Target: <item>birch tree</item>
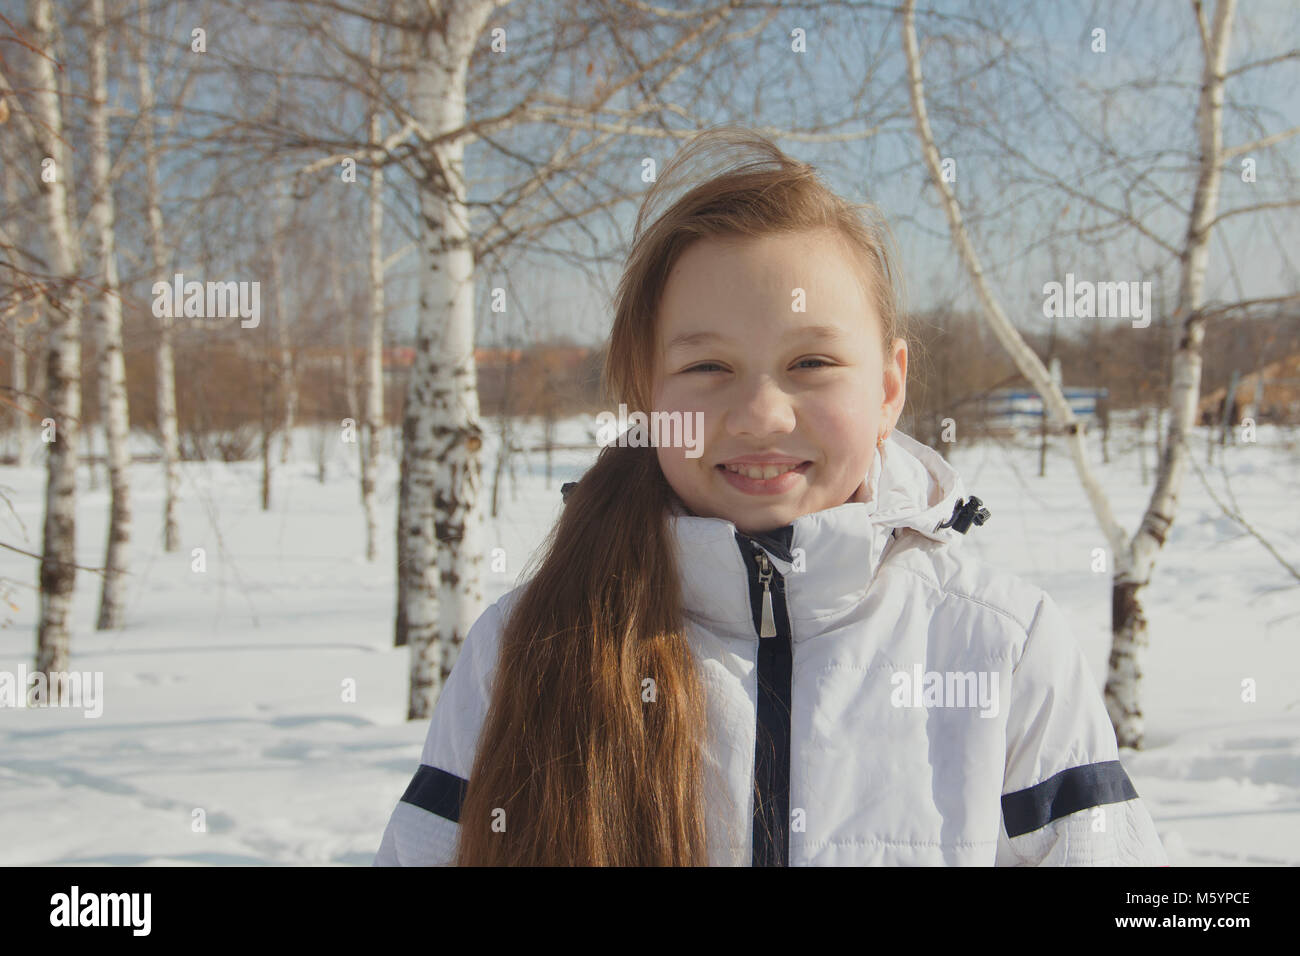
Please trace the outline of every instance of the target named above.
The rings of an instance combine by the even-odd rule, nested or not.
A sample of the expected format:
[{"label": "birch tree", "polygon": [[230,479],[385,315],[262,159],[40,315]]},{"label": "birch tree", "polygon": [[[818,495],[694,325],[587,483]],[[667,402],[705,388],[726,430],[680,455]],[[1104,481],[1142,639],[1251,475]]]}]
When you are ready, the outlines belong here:
[{"label": "birch tree", "polygon": [[91,0],[90,70],[91,74],[91,163],[93,198],[90,213],[96,235],[100,277],[98,288],[100,402],[105,421],[111,505],[97,628],[101,630],[121,628],[123,600],[131,522],[129,475],[129,417],[122,346],[122,308],[116,249],[115,220],[107,110],[108,86],[108,31],[105,21],[103,0]]},{"label": "birch tree", "polygon": [[284,398],[282,425],[283,432],[281,448],[280,464],[287,463],[297,417],[298,395],[291,344],[288,300],[286,287],[287,279],[284,269],[284,250],[287,240],[285,206],[289,200],[277,198],[274,203],[272,234],[269,250],[275,308],[275,326],[279,376]]},{"label": "birch tree", "polygon": [[62,105],[53,56],[55,27],[52,0],[28,0],[29,20],[35,51],[31,56],[34,115],[38,152],[32,159],[41,166],[48,254],[55,280],[50,302],[51,326],[47,379],[51,415],[43,423],[43,437],[47,443],[47,471],[42,554],[39,573],[40,607],[37,629],[36,670],[49,673],[68,670],[70,648],[70,614],[76,574],[76,485],[81,407],[80,382],[82,291],[79,285],[79,255],[68,213],[67,179],[70,165],[64,145]]},{"label": "birch tree", "polygon": [[[163,507],[163,548],[170,553],[179,549],[179,528],[177,514],[180,490],[180,455],[173,344],[174,338],[174,317],[166,310],[160,319],[154,357],[157,425],[159,430],[164,482]],[[149,240],[149,259],[151,275],[166,280],[170,275],[171,258],[168,253],[162,212],[157,143],[155,135],[155,102],[150,55],[149,0],[138,0],[138,33],[137,66],[139,105],[139,121],[144,153],[145,198]]]},{"label": "birch tree", "polygon": [[[385,320],[383,233],[384,172],[381,165],[376,164],[371,167],[369,186],[369,321],[363,375],[364,405],[363,427],[360,445],[361,494],[366,531],[366,560],[374,562],[377,552],[378,521],[376,497],[376,480],[380,451],[380,437],[384,424],[384,387],[382,361]],[[383,142],[381,105],[372,96],[369,120],[370,145],[378,150]],[[382,36],[379,24],[371,24],[369,60],[378,71],[382,53]]]},{"label": "birch tree", "polygon": [[403,426],[402,472],[408,514],[407,537],[399,542],[399,562],[410,562],[421,586],[408,594],[405,619],[411,655],[408,719],[427,719],[459,645],[481,609],[482,527],[476,507],[481,493],[481,467],[478,452],[482,445],[474,358],[473,259],[464,168],[465,136],[443,136],[465,128],[468,65],[479,33],[500,4],[489,0],[446,4],[438,30],[429,21],[407,35],[419,68],[411,80],[411,118],[423,130],[417,156],[418,205],[423,223],[418,329]]},{"label": "birch tree", "polygon": [[[6,211],[4,225],[0,225],[0,248],[9,259],[9,272],[0,288],[11,287],[0,298],[0,318],[11,337],[11,372],[9,388],[12,404],[11,420],[16,466],[23,467],[27,464],[32,446],[30,431],[33,420],[39,421],[29,389],[28,374],[27,334],[39,319],[44,298],[38,283],[30,272],[39,265],[29,253],[25,254],[6,226],[11,227],[14,233],[23,234],[28,223],[20,220],[18,175],[4,176],[3,185]],[[12,114],[7,102],[7,85],[0,86],[0,123],[7,121]],[[32,144],[36,142],[26,117],[19,113]],[[1,161],[16,171],[20,161],[5,156]],[[19,266],[26,259],[26,269]]]},{"label": "birch tree", "polygon": [[[1145,734],[1141,701],[1142,660],[1150,638],[1140,599],[1175,517],[1200,390],[1204,331],[1206,268],[1218,201],[1223,165],[1229,158],[1274,145],[1300,132],[1295,128],[1227,149],[1222,142],[1224,87],[1236,0],[1220,0],[1209,18],[1198,1],[1191,4],[1201,42],[1202,66],[1194,119],[1197,137],[1194,186],[1181,243],[1165,243],[1141,217],[1128,210],[1108,209],[1119,221],[1177,255],[1179,280],[1172,321],[1178,328],[1171,357],[1170,414],[1153,492],[1137,531],[1130,537],[1119,523],[1095,473],[1084,438],[1085,424],[1078,420],[1042,364],[1011,323],[991,287],[965,221],[953,187],[943,173],[940,153],[928,115],[915,22],[915,0],[904,0],[902,35],[914,125],[930,180],[940,194],[951,237],[974,286],[986,321],[1059,423],[1082,486],[1113,557],[1112,642],[1104,697],[1120,746],[1141,748]],[[1104,205],[1083,186],[1060,185],[1081,203]]]}]

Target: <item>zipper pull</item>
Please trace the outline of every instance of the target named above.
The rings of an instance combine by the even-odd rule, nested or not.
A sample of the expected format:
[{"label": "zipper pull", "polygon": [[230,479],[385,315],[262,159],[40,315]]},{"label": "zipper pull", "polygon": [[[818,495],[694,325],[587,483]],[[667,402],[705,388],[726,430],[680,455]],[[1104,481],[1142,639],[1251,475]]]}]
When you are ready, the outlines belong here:
[{"label": "zipper pull", "polygon": [[774,616],[770,584],[773,573],[770,563],[765,552],[759,550],[757,557],[760,569],[759,574],[763,589],[762,611],[761,615],[760,638],[776,637],[777,633],[774,621]]}]

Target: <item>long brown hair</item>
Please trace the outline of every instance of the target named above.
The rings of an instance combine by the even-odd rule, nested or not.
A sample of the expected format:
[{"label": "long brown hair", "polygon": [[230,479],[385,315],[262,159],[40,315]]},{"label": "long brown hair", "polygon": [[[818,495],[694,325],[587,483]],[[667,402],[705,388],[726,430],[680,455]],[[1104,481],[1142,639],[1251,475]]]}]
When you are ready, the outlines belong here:
[{"label": "long brown hair", "polygon": [[[678,571],[666,519],[675,497],[660,469],[655,448],[607,446],[573,489],[557,522],[534,558],[535,573],[520,592],[502,632],[495,681],[461,812],[458,865],[707,865],[705,828],[706,710],[704,691],[684,629]],[[887,231],[870,205],[845,201],[823,184],[812,166],[790,159],[770,140],[742,127],[722,126],[697,134],[671,160],[646,195],[638,214],[632,246],[618,289],[602,384],[610,404],[650,411],[657,349],[656,322],[662,291],[673,263],[691,243],[706,237],[755,237],[806,229],[832,229],[861,267],[862,279],[879,315],[885,354],[899,327],[900,313]],[[659,215],[674,190],[685,190]]]}]

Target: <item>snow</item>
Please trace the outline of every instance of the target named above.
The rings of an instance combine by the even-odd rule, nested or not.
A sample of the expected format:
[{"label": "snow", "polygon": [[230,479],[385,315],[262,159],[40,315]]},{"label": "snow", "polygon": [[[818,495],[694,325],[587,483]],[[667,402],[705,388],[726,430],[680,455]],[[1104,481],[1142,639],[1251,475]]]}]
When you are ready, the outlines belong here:
[{"label": "snow", "polygon": [[[417,765],[428,722],[405,721],[407,653],[393,645],[396,461],[386,457],[380,475],[379,557],[366,562],[355,444],[331,445],[326,483],[317,480],[317,432],[304,427],[295,436],[295,457],[274,472],[272,510],[261,512],[258,462],[182,464],[181,551],[166,555],[161,548],[162,466],[132,465],[132,574],[123,630],[97,633],[98,577],[78,572],[71,669],[104,672],[103,714],[91,719],[75,708],[0,708],[0,865],[370,864],[389,816]],[[1153,638],[1145,669],[1146,747],[1120,753],[1175,865],[1300,865],[1300,644],[1300,586],[1259,543],[1224,515],[1189,468],[1177,519],[1143,599]],[[1017,442],[940,447],[993,516],[963,543],[986,560],[1041,584],[1066,609],[1100,688],[1109,644],[1110,575],[1093,571],[1094,549],[1105,545],[1059,441],[1052,447],[1046,478],[1039,478],[1037,443],[1029,436]],[[517,458],[516,483],[503,479],[500,517],[488,520],[487,546],[504,548],[508,570],[494,574],[485,563],[485,596],[489,602],[510,589],[561,508],[560,484],[579,477],[594,451],[556,451],[549,488],[540,451]],[[1299,565],[1295,432],[1262,427],[1257,442],[1226,450],[1233,491],[1251,521],[1293,565]],[[11,601],[0,636],[0,672],[33,667],[38,600],[35,559],[3,549],[0,576]],[[44,491],[42,467],[1,467],[3,541],[39,553]],[[1111,464],[1097,466],[1120,521],[1131,531],[1149,498],[1131,436],[1116,429]],[[102,466],[96,490],[84,465],[79,476],[78,562],[91,568],[103,561],[109,498]],[[591,418],[561,422],[556,441],[578,444],[595,428]],[[490,421],[483,478],[489,494],[498,437]],[[194,548],[205,549],[206,572],[192,570]],[[522,429],[526,445],[540,441],[540,424]],[[1218,463],[1206,473],[1226,501]],[[1256,701],[1242,702],[1245,679],[1255,681]],[[1191,444],[1204,469],[1205,436]],[[356,683],[355,703],[344,699],[348,680]]]}]

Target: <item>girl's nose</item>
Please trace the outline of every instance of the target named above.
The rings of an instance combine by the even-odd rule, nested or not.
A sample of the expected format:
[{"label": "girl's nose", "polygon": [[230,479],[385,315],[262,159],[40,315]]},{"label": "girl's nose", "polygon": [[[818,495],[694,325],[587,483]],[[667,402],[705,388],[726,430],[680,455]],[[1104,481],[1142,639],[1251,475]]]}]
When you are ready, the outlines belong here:
[{"label": "girl's nose", "polygon": [[730,434],[759,436],[788,433],[793,430],[795,418],[792,400],[777,384],[767,377],[762,377],[741,387],[727,414],[727,429]]}]

